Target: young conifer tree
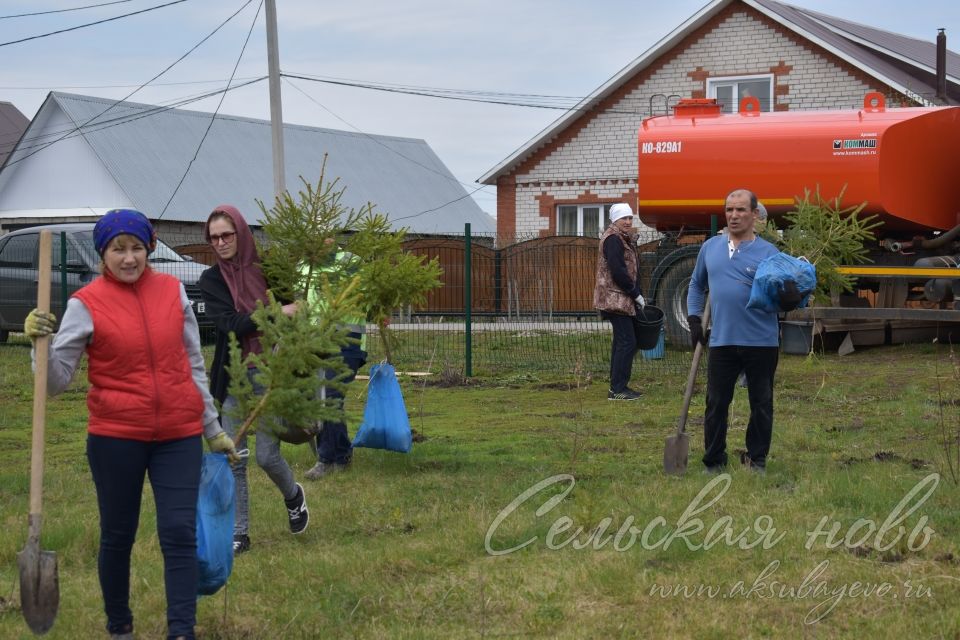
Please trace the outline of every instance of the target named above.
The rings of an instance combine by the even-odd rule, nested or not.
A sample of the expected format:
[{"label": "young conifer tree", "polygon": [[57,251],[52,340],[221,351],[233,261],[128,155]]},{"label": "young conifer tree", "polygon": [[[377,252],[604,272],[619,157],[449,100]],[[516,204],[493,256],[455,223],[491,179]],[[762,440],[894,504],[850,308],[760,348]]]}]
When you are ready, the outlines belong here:
[{"label": "young conifer tree", "polygon": [[[245,421],[240,431],[244,433],[260,414],[280,419],[280,438],[293,442],[306,440],[304,436],[319,421],[343,421],[343,403],[325,400],[321,387],[342,389],[350,371],[338,354],[348,340],[346,326],[358,317],[378,324],[389,362],[391,344],[386,330],[392,310],[402,306],[421,303],[430,289],[440,285],[438,259],[425,263],[422,257],[403,252],[404,230],[392,231],[386,216],[375,212],[371,202],[356,210],[341,203],[345,188],[338,186],[339,179],[326,180],[326,156],[316,187],[301,178],[304,186],[295,199],[288,191],[277,198],[271,210],[260,203],[266,240],[259,248],[263,270],[270,289],[270,304],[261,306],[251,315],[261,331],[262,352],[241,360],[239,345],[231,336],[230,393],[238,399],[237,416]],[[259,369],[258,381],[266,391],[255,398],[244,371],[252,365]],[[282,313],[282,304],[296,301],[300,308],[291,318]],[[353,254],[348,260],[338,260],[339,244]],[[317,373],[332,370],[335,375],[327,381]]]},{"label": "young conifer tree", "polygon": [[874,232],[880,225],[875,216],[859,216],[866,203],[855,206],[845,207],[841,204],[845,188],[834,198],[822,198],[818,188],[812,193],[808,188],[802,196],[795,197],[795,208],[783,216],[786,225],[782,232],[778,231],[775,224],[769,222],[762,235],[791,256],[803,256],[816,266],[817,282],[814,298],[821,301],[829,301],[836,293],[853,291],[854,278],[839,271],[838,266],[870,262],[867,247],[875,239]]},{"label": "young conifer tree", "polygon": [[368,321],[377,325],[387,363],[392,363],[394,342],[388,326],[390,317],[394,310],[410,305],[416,306],[423,304],[429,291],[440,286],[442,270],[437,257],[427,262],[424,257],[404,251],[403,244],[406,234],[405,228],[392,232],[388,218],[370,209],[359,220],[356,233],[350,236],[347,243],[348,251],[358,257],[358,271],[360,296]]}]

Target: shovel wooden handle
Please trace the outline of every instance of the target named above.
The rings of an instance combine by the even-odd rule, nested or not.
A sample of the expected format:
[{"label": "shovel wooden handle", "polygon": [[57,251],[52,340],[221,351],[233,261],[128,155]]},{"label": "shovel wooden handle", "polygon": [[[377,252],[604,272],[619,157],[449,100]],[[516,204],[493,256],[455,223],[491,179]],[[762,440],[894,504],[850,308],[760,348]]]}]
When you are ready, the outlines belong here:
[{"label": "shovel wooden handle", "polygon": [[[681,411],[678,422],[676,433],[679,435],[684,433],[687,420],[689,407],[691,400],[700,362],[704,349],[704,345],[698,341],[695,347],[690,371],[688,377]],[[708,295],[705,301],[705,308],[702,320],[702,325],[705,331],[709,323],[710,312],[710,303]]]},{"label": "shovel wooden handle", "polygon": [[[34,342],[35,354],[35,364],[32,427],[31,468],[30,485],[30,536],[39,538],[42,508],[42,486],[45,434],[45,414],[47,395],[47,375],[50,339],[50,335],[36,338]],[[39,240],[37,306],[38,310],[45,313],[50,311],[51,268],[52,240],[50,231],[41,231]]]}]

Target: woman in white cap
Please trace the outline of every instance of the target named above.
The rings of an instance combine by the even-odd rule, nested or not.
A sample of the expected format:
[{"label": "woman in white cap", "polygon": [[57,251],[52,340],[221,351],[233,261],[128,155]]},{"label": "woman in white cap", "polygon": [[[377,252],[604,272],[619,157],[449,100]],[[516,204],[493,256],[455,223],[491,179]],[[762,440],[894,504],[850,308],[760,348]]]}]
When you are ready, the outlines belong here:
[{"label": "woman in white cap", "polygon": [[629,387],[633,360],[637,350],[636,325],[634,321],[637,307],[645,304],[639,285],[639,261],[636,243],[636,232],[633,228],[633,212],[627,203],[617,203],[610,208],[610,225],[600,237],[594,296],[594,307],[601,311],[601,316],[612,324],[613,332],[611,358],[609,400],[637,400],[641,394]]}]

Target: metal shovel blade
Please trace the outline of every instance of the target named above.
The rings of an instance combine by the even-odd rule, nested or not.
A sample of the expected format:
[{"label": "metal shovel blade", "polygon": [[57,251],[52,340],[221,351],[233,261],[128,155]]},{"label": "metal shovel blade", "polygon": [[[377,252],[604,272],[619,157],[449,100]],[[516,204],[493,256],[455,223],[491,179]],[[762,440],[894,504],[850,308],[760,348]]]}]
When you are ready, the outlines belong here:
[{"label": "metal shovel blade", "polygon": [[24,619],[32,632],[37,635],[43,635],[52,628],[57,614],[59,603],[59,583],[56,553],[51,551],[40,551],[39,540],[31,537],[24,548],[17,556],[19,571],[21,606]]},{"label": "metal shovel blade", "polygon": [[663,462],[664,472],[668,475],[681,475],[685,473],[688,464],[689,444],[689,435],[686,433],[675,434],[667,437],[663,457]]},{"label": "metal shovel blade", "polygon": [[[690,371],[688,375],[682,406],[676,430],[674,434],[666,438],[663,459],[664,472],[668,475],[683,475],[688,467],[689,437],[685,430],[690,405],[700,361],[704,351],[703,343],[697,343],[694,350]],[[707,327],[710,315],[709,294],[705,303],[705,308],[703,316],[703,325]]]}]

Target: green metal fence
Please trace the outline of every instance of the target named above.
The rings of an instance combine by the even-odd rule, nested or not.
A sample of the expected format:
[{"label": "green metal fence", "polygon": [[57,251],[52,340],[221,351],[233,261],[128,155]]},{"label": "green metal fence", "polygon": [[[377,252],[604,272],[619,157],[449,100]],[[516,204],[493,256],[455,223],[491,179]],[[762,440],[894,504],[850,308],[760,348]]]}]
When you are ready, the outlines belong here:
[{"label": "green metal fence", "polygon": [[[591,306],[599,248],[597,239],[569,236],[515,238],[515,242],[499,245],[493,235],[475,234],[467,227],[463,236],[409,238],[407,250],[439,260],[443,269],[443,286],[430,294],[422,307],[398,310],[389,327],[399,342],[394,354],[395,365],[406,370],[457,371],[465,375],[495,376],[522,370],[564,374],[575,369],[603,374],[609,367],[612,329]],[[649,303],[662,307],[668,316],[662,344],[636,355],[635,370],[685,370],[691,361],[684,328],[686,278],[699,244],[710,232],[663,235],[650,231],[639,239],[644,293]],[[4,342],[10,332],[20,332],[25,315],[36,305],[37,233],[0,235],[0,337]],[[61,318],[67,296],[97,276],[98,260],[84,225],[54,231],[53,311]],[[153,267],[181,278],[193,303],[205,341],[212,340],[212,330],[195,282],[205,267],[202,258],[186,260],[169,250],[152,255]],[[376,329],[370,326],[368,344],[371,363],[384,356]],[[676,269],[662,269],[672,255]]]}]

